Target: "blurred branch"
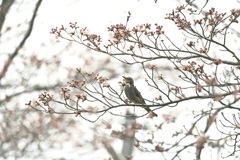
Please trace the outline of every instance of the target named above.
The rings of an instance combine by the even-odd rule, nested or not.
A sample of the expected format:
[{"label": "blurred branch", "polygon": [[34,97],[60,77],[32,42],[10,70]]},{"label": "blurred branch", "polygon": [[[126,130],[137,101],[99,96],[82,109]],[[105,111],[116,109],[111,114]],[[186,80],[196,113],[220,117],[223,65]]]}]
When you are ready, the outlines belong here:
[{"label": "blurred branch", "polygon": [[10,66],[14,58],[18,55],[19,51],[24,45],[26,41],[29,37],[31,34],[33,27],[35,19],[37,15],[38,10],[41,4],[42,0],[39,0],[36,4],[32,17],[30,21],[30,23],[25,35],[22,40],[16,48],[14,52],[10,55],[8,59],[5,63],[2,70],[1,69],[0,76],[0,80],[4,77],[8,70],[8,69]]},{"label": "blurred branch", "polygon": [[1,5],[0,12],[0,36],[1,38],[2,28],[2,27],[5,21],[5,19],[10,7],[11,7],[14,1],[15,0],[3,0]]},{"label": "blurred branch", "polygon": [[103,144],[107,151],[111,156],[113,160],[119,160],[118,156],[117,155],[117,154],[114,149],[109,143],[107,140],[102,140],[102,144]]},{"label": "blurred branch", "polygon": [[52,90],[56,88],[58,86],[60,86],[60,84],[55,84],[57,85],[47,86],[34,86],[29,89],[28,89],[14,93],[13,93],[10,95],[6,95],[5,98],[1,99],[0,100],[0,104],[1,104],[7,101],[11,101],[9,100],[11,99],[18,96],[23,94],[25,93],[29,93],[39,91],[48,90]]}]

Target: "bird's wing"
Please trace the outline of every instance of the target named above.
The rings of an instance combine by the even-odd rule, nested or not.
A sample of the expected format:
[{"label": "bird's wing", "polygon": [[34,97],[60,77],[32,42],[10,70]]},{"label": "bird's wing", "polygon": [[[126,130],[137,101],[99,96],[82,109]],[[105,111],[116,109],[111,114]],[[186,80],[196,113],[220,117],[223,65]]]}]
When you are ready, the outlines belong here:
[{"label": "bird's wing", "polygon": [[134,85],[134,92],[137,97],[143,102],[140,103],[145,104],[145,102],[141,94]]}]

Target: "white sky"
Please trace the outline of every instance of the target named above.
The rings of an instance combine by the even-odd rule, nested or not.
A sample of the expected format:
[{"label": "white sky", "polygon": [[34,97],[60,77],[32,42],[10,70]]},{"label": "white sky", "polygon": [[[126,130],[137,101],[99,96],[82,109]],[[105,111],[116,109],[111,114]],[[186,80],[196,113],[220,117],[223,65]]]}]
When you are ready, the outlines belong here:
[{"label": "white sky", "polygon": [[[166,14],[172,11],[178,4],[176,0],[160,0],[157,4],[152,0],[85,0],[64,0],[45,0],[42,5],[38,17],[34,34],[38,37],[35,43],[33,42],[27,42],[31,44],[33,52],[38,46],[40,42],[45,41],[49,41],[49,39],[54,39],[53,35],[49,34],[51,29],[51,28],[62,25],[62,24],[66,26],[71,22],[78,22],[79,25],[83,27],[88,27],[91,32],[94,33],[101,34],[103,37],[108,38],[107,27],[112,24],[121,23],[125,24],[128,11],[131,11],[132,15],[130,21],[130,25],[134,26],[135,25],[143,23],[156,23],[162,24],[169,35],[175,35],[176,28],[170,28],[175,26],[169,20],[165,20],[164,18]],[[234,0],[227,0],[223,1],[215,0],[210,0],[210,2],[206,8],[216,7],[220,11],[224,11],[229,12],[230,9],[240,5]],[[137,152],[135,159],[149,159],[150,155],[154,156],[150,159],[158,159],[156,156],[160,153],[149,153],[149,154]],[[54,50],[54,47],[50,47],[49,50]],[[32,8],[27,8],[30,10]]]},{"label": "white sky", "polygon": [[[131,11],[132,15],[129,24],[133,26],[139,24],[148,22],[149,23],[158,23],[164,25],[164,29],[168,35],[175,36],[177,31],[173,24],[164,18],[166,14],[172,11],[172,9],[179,5],[176,0],[160,0],[156,5],[153,0],[139,0],[141,1],[133,0],[78,0],[80,1],[73,0],[63,1],[55,0],[51,0],[52,6],[49,1],[43,1],[43,5],[41,7],[41,11],[39,14],[38,21],[40,24],[41,29],[38,30],[41,31],[42,40],[52,38],[54,37],[48,33],[52,27],[63,25],[67,26],[69,22],[78,22],[79,25],[83,27],[87,26],[91,33],[96,33],[101,35],[105,38],[108,38],[107,27],[112,24],[119,23],[123,23],[125,24],[128,11]],[[227,12],[239,4],[235,0],[228,1],[210,0],[210,2],[207,6],[205,10],[214,7],[220,11]],[[135,152],[135,159],[149,159],[150,155],[152,159],[158,159],[159,153],[147,153]],[[185,118],[183,115],[183,126],[185,123]],[[88,159],[90,155],[86,155],[86,159]],[[193,103],[189,103],[186,105],[193,105]],[[96,156],[93,156],[93,159],[96,159]]]}]

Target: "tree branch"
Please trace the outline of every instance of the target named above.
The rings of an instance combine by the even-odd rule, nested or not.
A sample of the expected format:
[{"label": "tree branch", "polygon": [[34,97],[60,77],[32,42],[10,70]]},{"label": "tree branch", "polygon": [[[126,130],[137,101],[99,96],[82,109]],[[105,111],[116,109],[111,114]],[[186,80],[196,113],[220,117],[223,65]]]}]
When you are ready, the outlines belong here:
[{"label": "tree branch", "polygon": [[42,0],[39,0],[36,5],[30,22],[28,29],[25,35],[22,40],[16,48],[14,52],[10,55],[3,68],[1,72],[0,73],[0,80],[4,77],[8,70],[8,69],[10,66],[14,58],[18,55],[19,51],[24,45],[26,41],[29,37],[31,35],[35,19],[39,8],[41,4]]}]

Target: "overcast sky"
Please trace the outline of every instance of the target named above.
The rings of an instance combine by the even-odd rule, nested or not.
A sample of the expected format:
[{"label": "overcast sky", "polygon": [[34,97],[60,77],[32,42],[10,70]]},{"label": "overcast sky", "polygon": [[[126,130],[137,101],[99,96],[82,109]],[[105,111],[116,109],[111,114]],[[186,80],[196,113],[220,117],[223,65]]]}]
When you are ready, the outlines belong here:
[{"label": "overcast sky", "polygon": [[[143,23],[155,23],[162,24],[169,35],[175,35],[176,29],[172,22],[164,19],[165,15],[170,12],[179,5],[178,1],[174,0],[159,0],[157,4],[152,0],[84,0],[51,0],[43,1],[40,11],[38,14],[37,22],[34,29],[34,36],[38,36],[37,37],[35,42],[27,42],[27,44],[31,43],[32,50],[35,50],[39,43],[45,41],[49,41],[49,39],[54,39],[54,36],[50,34],[51,28],[62,25],[67,25],[71,22],[77,22],[80,26],[84,27],[88,27],[92,33],[96,33],[101,35],[105,38],[108,38],[107,27],[112,24],[121,23],[125,24],[128,11],[130,11],[132,14],[129,25],[132,26]],[[206,10],[212,7],[216,7],[217,10],[230,13],[230,9],[234,8],[240,4],[233,0],[218,1],[220,0],[211,0],[210,2],[204,10]],[[141,156],[142,159],[147,159],[149,154],[140,154],[135,158],[137,159]],[[32,8],[26,8],[26,11],[23,11],[19,14],[26,15],[27,10],[32,10]],[[159,153],[151,153],[152,157],[153,156]],[[49,47],[48,50],[55,50]],[[203,3],[206,1],[202,0],[201,2]]]},{"label": "overcast sky", "polygon": [[[70,0],[66,1],[53,0],[49,1],[44,1],[39,14],[38,21],[40,28],[42,39],[48,39],[54,37],[48,33],[52,27],[63,25],[68,25],[69,22],[77,22],[80,26],[84,27],[88,27],[91,32],[99,34],[105,38],[108,38],[107,27],[112,24],[121,23],[125,24],[128,10],[132,13],[129,25],[133,25],[132,26],[143,23],[155,23],[162,24],[167,32],[168,35],[175,35],[176,29],[172,22],[164,19],[165,15],[170,12],[179,5],[178,1],[174,0],[160,0],[157,4],[152,0],[85,0]],[[214,7],[218,10],[224,12],[230,12],[230,9],[234,8],[240,4],[233,0],[229,1],[211,0],[204,10]],[[136,159],[148,159],[149,155],[145,153],[139,153]],[[151,156],[155,157],[159,153],[151,153]],[[202,0],[201,2],[203,3],[206,1]],[[159,159],[157,158],[151,158],[154,159]]]}]

